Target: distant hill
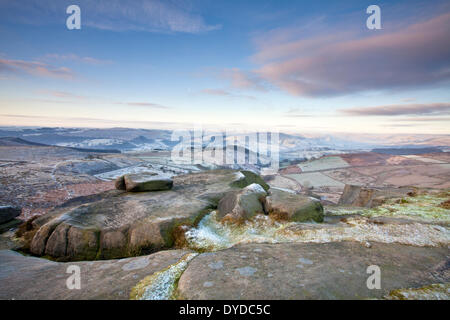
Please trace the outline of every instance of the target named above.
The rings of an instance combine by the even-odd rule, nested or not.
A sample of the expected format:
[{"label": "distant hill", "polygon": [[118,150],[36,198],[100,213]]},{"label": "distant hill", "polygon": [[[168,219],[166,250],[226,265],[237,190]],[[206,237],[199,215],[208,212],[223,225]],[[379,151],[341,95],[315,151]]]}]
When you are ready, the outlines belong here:
[{"label": "distant hill", "polygon": [[15,147],[24,146],[31,146],[50,147],[61,148],[75,150],[80,152],[103,153],[121,153],[121,151],[112,149],[113,150],[95,149],[91,149],[71,147],[66,147],[54,146],[38,143],[25,140],[20,138],[14,137],[0,137],[0,146],[7,147],[12,147],[17,146]]},{"label": "distant hill", "polygon": [[435,147],[427,147],[423,148],[382,148],[372,149],[372,152],[377,153],[395,155],[414,155],[432,153],[437,153],[444,152],[440,149]]},{"label": "distant hill", "polygon": [[39,143],[28,141],[25,140],[20,138],[14,137],[0,137],[0,146],[47,146],[47,145]]}]

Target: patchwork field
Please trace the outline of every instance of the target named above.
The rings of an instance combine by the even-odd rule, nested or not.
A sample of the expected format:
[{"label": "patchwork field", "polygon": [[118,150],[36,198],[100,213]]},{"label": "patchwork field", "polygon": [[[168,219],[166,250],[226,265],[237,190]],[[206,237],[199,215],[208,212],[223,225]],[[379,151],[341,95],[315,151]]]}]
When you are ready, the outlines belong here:
[{"label": "patchwork field", "polygon": [[320,195],[325,199],[336,201],[346,184],[373,187],[405,187],[412,186],[420,188],[443,189],[450,188],[450,158],[449,153],[437,153],[421,155],[409,155],[405,156],[373,153],[368,151],[367,153],[347,154],[336,156],[327,156],[320,159],[308,161],[297,165],[303,172],[298,173],[288,167],[279,171],[280,175],[295,181],[305,190],[313,188],[314,193]]},{"label": "patchwork field", "polygon": [[305,172],[318,171],[325,170],[341,168],[349,167],[350,165],[344,160],[341,157],[337,156],[326,156],[328,157],[324,157],[317,160],[309,161],[298,165],[304,173]]},{"label": "patchwork field", "polygon": [[405,155],[404,157],[411,159],[412,159],[428,163],[446,163],[445,161],[434,159],[429,157],[414,155]]},{"label": "patchwork field", "polygon": [[341,187],[343,188],[345,184],[339,181],[333,179],[320,172],[309,172],[311,173],[294,174],[290,174],[286,176],[292,178],[293,178],[303,186],[311,187],[315,188],[326,187]]}]

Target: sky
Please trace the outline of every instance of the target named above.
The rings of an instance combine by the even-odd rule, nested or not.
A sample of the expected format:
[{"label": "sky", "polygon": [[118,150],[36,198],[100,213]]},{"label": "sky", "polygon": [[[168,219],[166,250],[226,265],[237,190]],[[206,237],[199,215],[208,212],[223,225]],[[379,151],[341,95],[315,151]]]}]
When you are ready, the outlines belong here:
[{"label": "sky", "polygon": [[[194,126],[275,130],[287,132],[320,132],[450,134],[450,1],[364,1],[301,1],[250,1],[220,0],[176,1],[137,0],[133,1],[105,0],[0,0],[0,126],[124,127],[145,128],[169,128]],[[69,30],[66,25],[68,5],[80,6],[81,29]],[[367,6],[379,5],[381,14],[381,29],[367,29]]]}]

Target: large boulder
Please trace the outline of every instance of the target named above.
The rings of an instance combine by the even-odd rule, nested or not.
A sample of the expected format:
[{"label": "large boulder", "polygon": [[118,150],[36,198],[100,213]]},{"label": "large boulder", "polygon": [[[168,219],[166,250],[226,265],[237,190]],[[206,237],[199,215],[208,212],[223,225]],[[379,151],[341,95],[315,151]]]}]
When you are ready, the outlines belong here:
[{"label": "large boulder", "polygon": [[[43,299],[48,300],[77,300],[81,299],[88,300],[96,299],[109,300],[128,300],[134,286],[149,275],[162,270],[176,263],[190,252],[186,250],[175,250],[161,251],[151,255],[114,260],[62,263],[25,255],[9,250],[0,250],[0,300],[39,300]],[[80,289],[68,290],[66,282],[74,273],[68,273],[69,267],[73,268],[75,266],[80,268]]]},{"label": "large boulder", "polygon": [[[382,298],[392,290],[403,288],[415,288],[435,283],[450,282],[450,274],[448,268],[448,247],[420,247],[397,244],[373,243],[370,248],[356,242],[348,242],[318,243],[248,244],[243,244],[221,251],[200,254],[190,262],[178,282],[178,298],[188,300],[201,299],[250,300],[283,299],[287,300],[320,299],[359,299]],[[369,289],[366,284],[370,275],[367,271],[370,265],[379,266],[381,273],[381,289]]]},{"label": "large boulder", "polygon": [[258,214],[263,214],[264,211],[262,203],[267,193],[259,184],[254,183],[241,190],[231,192],[226,195],[219,201],[217,213],[216,217],[221,221],[236,222],[242,222],[251,218]]},{"label": "large boulder", "polygon": [[323,207],[320,202],[320,201],[314,198],[298,194],[292,192],[275,189],[271,189],[269,196],[266,197],[264,203],[266,212],[271,216],[276,219],[300,222],[311,221],[322,222],[324,217],[323,212]]},{"label": "large boulder", "polygon": [[2,224],[8,222],[12,220],[21,214],[21,209],[16,207],[11,206],[7,205],[9,206],[0,206],[0,224]]},{"label": "large boulder", "polygon": [[126,190],[126,188],[124,176],[118,176],[120,177],[116,178],[115,183],[115,188],[118,190]]},{"label": "large boulder", "polygon": [[30,243],[25,243],[24,248],[28,245],[32,254],[39,256],[48,256],[63,261],[70,260],[74,261],[81,260],[110,259],[146,254],[174,246],[176,230],[181,226],[194,226],[202,219],[204,215],[216,209],[219,201],[224,195],[234,190],[240,190],[235,184],[244,177],[238,171],[228,170],[212,170],[204,172],[183,175],[174,177],[174,185],[172,190],[148,192],[131,193],[114,190],[94,196],[90,196],[71,200],[44,216],[32,221],[33,229],[28,232],[33,235],[24,238],[32,239]]},{"label": "large boulder", "polygon": [[386,188],[378,187],[380,188],[367,187],[355,185],[350,185],[346,184],[343,191],[338,204],[342,206],[363,207],[371,208],[376,207],[382,204],[385,200],[393,198],[401,198],[406,196],[409,194],[413,194],[415,190],[412,188]]},{"label": "large boulder", "polygon": [[116,179],[115,184],[116,189],[121,190],[125,190],[129,192],[138,192],[155,191],[170,190],[173,185],[173,181],[170,177],[166,176],[162,176],[155,173],[140,173],[138,174],[127,174]]}]

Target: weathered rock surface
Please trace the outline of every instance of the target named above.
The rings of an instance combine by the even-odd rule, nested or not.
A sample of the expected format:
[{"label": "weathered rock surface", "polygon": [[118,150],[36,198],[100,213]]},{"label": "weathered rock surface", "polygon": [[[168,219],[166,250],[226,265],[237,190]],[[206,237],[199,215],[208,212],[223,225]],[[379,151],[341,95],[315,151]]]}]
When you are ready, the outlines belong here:
[{"label": "weathered rock surface", "polygon": [[264,203],[266,212],[273,217],[277,219],[301,222],[310,221],[323,222],[323,208],[319,200],[302,195],[276,189],[271,189],[269,196],[267,196]]},{"label": "weathered rock surface", "polygon": [[[183,299],[352,299],[381,298],[394,289],[420,287],[434,283],[444,283],[450,281],[449,252],[447,247],[430,248],[393,244],[372,243],[370,249],[357,242],[336,242],[321,244],[312,243],[296,244],[292,243],[278,244],[244,244],[221,251],[201,254],[191,261],[179,280],[178,287],[178,296]],[[367,266],[378,265],[381,271],[381,289],[368,289],[366,284],[368,279]]]},{"label": "weathered rock surface", "polygon": [[21,209],[16,207],[10,206],[0,206],[0,224],[2,224],[10,221],[21,214]]},{"label": "weathered rock surface", "polygon": [[373,188],[365,187],[354,185],[345,185],[344,190],[339,200],[339,205],[343,205],[359,207],[365,207],[370,208],[375,207],[382,204],[386,199],[393,198],[400,198],[405,196],[409,193],[415,192],[412,188]]},{"label": "weathered rock surface", "polygon": [[264,211],[262,203],[267,193],[259,184],[254,183],[238,191],[233,191],[227,194],[219,201],[217,213],[217,218],[223,221],[236,222],[242,222],[251,218],[258,214],[263,214]]},{"label": "weathered rock surface", "polygon": [[173,184],[173,180],[168,177],[162,176],[152,173],[142,173],[138,174],[128,174],[124,175],[123,180],[125,187],[126,191],[131,192],[136,192],[157,191],[168,190],[172,188]]},{"label": "weathered rock surface", "polygon": [[124,176],[119,176],[115,181],[114,185],[117,190],[121,190],[125,191],[126,189],[125,181]]},{"label": "weathered rock surface", "polygon": [[[25,256],[11,250],[0,250],[0,299],[30,299],[34,300],[39,299],[59,300],[72,299],[128,299],[132,288],[141,280],[150,274],[162,270],[180,260],[188,251],[178,250],[161,251],[152,255],[115,260],[84,262],[59,263],[40,258]],[[67,273],[68,265],[80,267],[81,288],[71,290],[67,288],[66,281],[74,273]]]},{"label": "weathered rock surface", "polygon": [[234,190],[239,190],[234,184],[243,178],[239,172],[228,170],[213,170],[204,172],[174,177],[174,186],[172,190],[162,191],[133,193],[121,192],[116,190],[93,196],[74,199],[44,216],[33,221],[33,228],[31,232],[35,233],[30,244],[30,253],[40,256],[46,255],[61,260],[87,260],[121,258],[149,253],[166,248],[172,247],[174,243],[174,231],[179,226],[186,225],[193,226],[207,213],[216,208],[219,200],[226,194]]}]

